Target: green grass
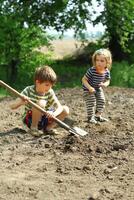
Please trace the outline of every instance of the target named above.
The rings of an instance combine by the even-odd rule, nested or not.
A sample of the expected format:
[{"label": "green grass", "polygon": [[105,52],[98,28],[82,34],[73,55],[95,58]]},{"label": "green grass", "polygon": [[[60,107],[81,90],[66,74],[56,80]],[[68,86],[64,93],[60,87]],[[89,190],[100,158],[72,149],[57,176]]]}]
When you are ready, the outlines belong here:
[{"label": "green grass", "polygon": [[123,62],[119,63],[113,63],[113,65],[111,71],[111,85],[113,86],[126,87],[130,88],[134,88],[134,64],[130,65],[126,62]]},{"label": "green grass", "polygon": [[[54,69],[59,76],[59,82],[57,83],[58,87],[58,88],[69,87],[81,86],[81,80],[83,76],[86,72],[89,66],[90,65],[80,65],[79,63],[75,63],[72,65],[73,64],[66,62],[68,63],[60,62],[62,63],[58,63],[53,66]],[[119,62],[121,63],[114,62],[111,69],[111,84],[109,85],[114,86],[123,87],[134,88],[134,64],[129,65],[127,62]]]},{"label": "green grass", "polygon": [[[78,86],[76,87],[81,87],[81,80],[83,76],[86,72],[89,66],[90,65],[86,65],[76,62],[78,63],[74,63],[67,61],[56,61],[58,62],[53,62],[51,65],[58,77],[58,81],[54,87],[55,90],[62,88],[70,87],[72,88]],[[111,86],[125,87],[129,87],[134,88],[134,64],[132,65],[130,65],[126,62],[121,62],[119,63],[113,63],[111,71]],[[21,78],[18,78],[18,80],[15,84],[11,84],[11,86],[19,91],[20,91],[26,87],[28,85],[33,84],[33,80],[32,76],[33,76],[31,72],[27,70],[27,74],[25,71],[24,76],[21,72]],[[7,91],[5,89],[1,88],[0,89],[0,97],[7,96],[9,95]],[[28,75],[31,74],[31,76]]]},{"label": "green grass", "polygon": [[83,76],[88,68],[88,66],[79,66],[75,64],[76,65],[73,65],[69,63],[57,63],[59,64],[55,64],[53,67],[55,71],[58,76],[58,81],[56,85],[56,89],[57,88],[72,87],[81,86],[81,80]]},{"label": "green grass", "polygon": [[0,98],[2,98],[8,96],[9,96],[9,92],[6,90],[2,88],[0,88]]}]

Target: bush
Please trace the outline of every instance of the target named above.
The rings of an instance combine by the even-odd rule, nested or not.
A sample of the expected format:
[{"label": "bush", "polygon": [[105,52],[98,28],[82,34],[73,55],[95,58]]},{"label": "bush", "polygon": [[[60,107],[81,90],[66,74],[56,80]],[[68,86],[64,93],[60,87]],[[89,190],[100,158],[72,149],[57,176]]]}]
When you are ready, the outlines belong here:
[{"label": "bush", "polygon": [[133,89],[134,85],[134,64],[130,65],[127,62],[123,61],[125,62],[117,63],[113,63],[113,65],[111,71],[111,75],[112,77],[111,81],[111,85],[115,86],[124,87],[132,87]]}]

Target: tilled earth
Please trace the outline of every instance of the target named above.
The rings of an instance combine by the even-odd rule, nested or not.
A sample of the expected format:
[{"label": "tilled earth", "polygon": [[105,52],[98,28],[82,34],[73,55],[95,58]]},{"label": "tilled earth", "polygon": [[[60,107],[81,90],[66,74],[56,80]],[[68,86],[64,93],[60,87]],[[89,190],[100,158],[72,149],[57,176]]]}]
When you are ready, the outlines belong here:
[{"label": "tilled earth", "polygon": [[114,87],[110,87],[105,90],[106,102],[106,107],[104,115],[109,118],[109,122],[96,125],[91,125],[86,122],[86,112],[85,105],[82,98],[82,90],[79,88],[67,89],[63,89],[57,92],[57,94],[62,103],[68,105],[70,108],[70,115],[66,122],[68,124],[72,127],[77,126],[88,132],[88,135],[84,137],[79,137],[71,135],[61,127],[56,128],[59,134],[54,136],[44,135],[38,138],[35,138],[28,134],[21,123],[21,116],[23,112],[23,108],[14,111],[10,110],[9,105],[13,99],[12,97],[5,98],[0,100],[0,199],[3,200],[85,200],[134,200],[134,89],[118,88]]}]

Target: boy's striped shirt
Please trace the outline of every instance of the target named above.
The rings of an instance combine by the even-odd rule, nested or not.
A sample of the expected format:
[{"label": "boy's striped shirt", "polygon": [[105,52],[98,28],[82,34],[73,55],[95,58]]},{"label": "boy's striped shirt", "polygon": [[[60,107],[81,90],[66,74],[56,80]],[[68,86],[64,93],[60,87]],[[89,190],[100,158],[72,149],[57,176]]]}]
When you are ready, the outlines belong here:
[{"label": "boy's striped shirt", "polygon": [[[33,85],[31,86],[29,86],[24,89],[21,93],[22,94],[30,98],[30,100],[34,102],[35,103],[36,103],[40,100],[44,100],[46,101],[46,105],[44,107],[45,110],[49,110],[52,106],[52,108],[56,108],[57,104],[56,103],[57,98],[52,88],[46,93],[43,95],[41,95],[37,94],[36,89],[35,91],[35,86]],[[25,110],[28,111],[26,110],[31,110],[32,106],[30,104],[26,104],[28,105],[25,105]]]}]

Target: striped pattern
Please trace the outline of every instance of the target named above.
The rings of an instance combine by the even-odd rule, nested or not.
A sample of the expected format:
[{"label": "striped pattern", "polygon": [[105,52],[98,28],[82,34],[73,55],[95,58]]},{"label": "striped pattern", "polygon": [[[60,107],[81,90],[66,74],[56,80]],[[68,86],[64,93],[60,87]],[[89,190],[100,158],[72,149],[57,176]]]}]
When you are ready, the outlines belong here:
[{"label": "striped pattern", "polygon": [[[38,95],[35,90],[35,86],[33,85],[31,86],[29,86],[24,89],[21,93],[22,94],[29,97],[31,101],[34,101],[32,102],[36,103],[40,100],[42,100],[46,101],[46,105],[44,107],[45,110],[49,110],[51,107],[56,108],[57,104],[56,102],[57,98],[52,88],[51,90],[50,88],[49,92],[48,92],[44,95]],[[32,106],[29,104],[28,103],[25,107],[26,112],[27,110],[31,110]]]},{"label": "striped pattern", "polygon": [[105,107],[105,98],[104,93],[102,88],[98,88],[100,89],[97,89],[95,93],[90,93],[86,91],[83,92],[83,97],[85,101],[86,105],[87,113],[88,118],[90,118],[96,114],[94,113],[100,112],[98,113],[102,113]]},{"label": "striped pattern", "polygon": [[[99,74],[96,72],[96,68],[94,67],[92,67],[88,69],[85,75],[87,77],[88,81],[89,84],[96,89],[100,87],[99,86],[100,83],[105,81],[106,80],[110,79],[110,73],[108,69],[105,69],[107,70],[103,73],[105,74]],[[83,88],[85,91],[89,91],[88,90],[83,84]]]}]

